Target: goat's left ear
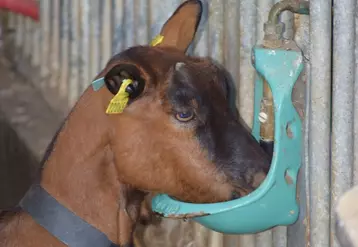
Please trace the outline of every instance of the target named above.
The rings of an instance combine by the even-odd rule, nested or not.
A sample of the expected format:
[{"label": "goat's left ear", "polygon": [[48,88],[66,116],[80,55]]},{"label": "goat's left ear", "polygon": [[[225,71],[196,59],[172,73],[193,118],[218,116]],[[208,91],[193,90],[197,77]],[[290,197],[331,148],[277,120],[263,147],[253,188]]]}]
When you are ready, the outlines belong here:
[{"label": "goat's left ear", "polygon": [[160,33],[162,40],[155,46],[161,46],[174,47],[185,53],[194,38],[203,13],[203,2],[199,0],[188,0],[180,5],[173,14],[166,22],[162,28]]}]

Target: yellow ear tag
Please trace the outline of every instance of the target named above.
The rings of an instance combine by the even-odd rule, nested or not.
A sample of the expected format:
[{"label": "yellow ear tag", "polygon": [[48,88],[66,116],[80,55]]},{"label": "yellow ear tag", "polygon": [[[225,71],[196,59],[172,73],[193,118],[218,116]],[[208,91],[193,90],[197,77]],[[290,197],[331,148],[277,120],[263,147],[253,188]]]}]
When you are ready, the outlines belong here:
[{"label": "yellow ear tag", "polygon": [[111,99],[110,103],[107,108],[106,111],[107,114],[117,114],[122,113],[128,102],[129,98],[129,94],[125,91],[128,85],[130,85],[133,81],[130,79],[126,79],[124,80],[123,80],[122,84],[117,94]]},{"label": "yellow ear tag", "polygon": [[152,40],[150,44],[151,46],[155,46],[161,43],[162,43],[162,42],[164,38],[164,36],[163,36],[159,34],[160,35],[158,35]]}]

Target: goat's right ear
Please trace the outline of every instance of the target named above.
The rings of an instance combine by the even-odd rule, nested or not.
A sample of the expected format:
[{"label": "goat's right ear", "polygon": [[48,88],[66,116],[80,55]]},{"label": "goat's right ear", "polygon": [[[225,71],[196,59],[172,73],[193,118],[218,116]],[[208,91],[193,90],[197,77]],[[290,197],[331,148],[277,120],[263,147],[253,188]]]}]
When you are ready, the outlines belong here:
[{"label": "goat's right ear", "polygon": [[160,34],[161,41],[156,44],[151,45],[172,47],[176,48],[185,53],[190,44],[193,40],[195,36],[199,24],[202,17],[203,9],[203,2],[199,0],[188,0],[180,5],[173,14],[167,21],[162,28]]}]

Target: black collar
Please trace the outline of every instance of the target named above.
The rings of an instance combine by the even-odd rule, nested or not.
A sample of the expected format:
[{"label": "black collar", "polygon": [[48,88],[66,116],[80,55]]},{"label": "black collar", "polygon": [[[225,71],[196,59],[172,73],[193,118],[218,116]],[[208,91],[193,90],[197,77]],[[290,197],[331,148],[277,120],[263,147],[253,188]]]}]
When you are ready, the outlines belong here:
[{"label": "black collar", "polygon": [[20,207],[29,214],[30,214],[35,221],[64,244],[71,247],[119,247],[119,246],[111,242],[106,235],[79,217],[62,205],[43,188],[39,183],[35,183],[30,188],[20,202]]}]

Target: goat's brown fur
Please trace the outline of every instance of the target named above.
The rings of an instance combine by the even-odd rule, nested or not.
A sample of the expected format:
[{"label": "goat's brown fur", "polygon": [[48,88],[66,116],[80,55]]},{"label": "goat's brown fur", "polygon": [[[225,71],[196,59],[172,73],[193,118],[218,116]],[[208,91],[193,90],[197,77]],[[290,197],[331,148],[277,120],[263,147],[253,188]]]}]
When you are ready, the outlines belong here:
[{"label": "goat's brown fur", "polygon": [[[167,193],[182,200],[197,202],[215,202],[231,199],[233,191],[238,191],[241,195],[248,192],[252,186],[257,187],[259,182],[252,178],[243,176],[238,178],[241,182],[233,182],[234,177],[229,177],[225,171],[225,161],[221,160],[215,163],[210,156],[212,151],[205,150],[197,140],[197,134],[194,125],[180,123],[173,118],[172,110],[173,102],[168,95],[168,91],[171,87],[176,73],[175,65],[182,62],[185,66],[183,75],[190,74],[195,85],[210,101],[217,112],[224,112],[221,117],[228,117],[225,95],[222,85],[224,78],[223,71],[209,59],[188,57],[184,53],[194,35],[197,18],[187,18],[186,13],[192,14],[199,12],[195,1],[188,1],[187,5],[189,12],[184,11],[185,6],[175,13],[184,16],[172,18],[185,35],[167,28],[174,23],[169,20],[162,32],[169,38],[157,47],[133,47],[112,58],[106,67],[96,78],[106,76],[112,69],[122,65],[133,65],[145,82],[144,90],[137,98],[130,102],[122,114],[108,116],[105,111],[113,95],[106,86],[95,92],[91,86],[84,92],[71,112],[58,135],[41,174],[41,185],[57,200],[80,217],[107,235],[111,241],[123,245],[132,243],[135,225],[139,218],[143,200],[147,192],[155,192]],[[26,247],[65,246],[36,223],[28,214],[22,212],[8,219],[4,228],[0,230],[0,246],[14,247],[21,246]],[[239,128],[239,133],[243,133],[243,150],[248,147],[248,151],[257,155],[254,160],[261,168],[257,169],[248,165],[247,170],[253,174],[264,174],[267,170],[265,153],[256,149],[255,142]],[[197,121],[203,121],[200,111],[201,104],[192,98],[190,104],[197,116]],[[235,128],[237,123],[233,120],[232,124]]]}]

